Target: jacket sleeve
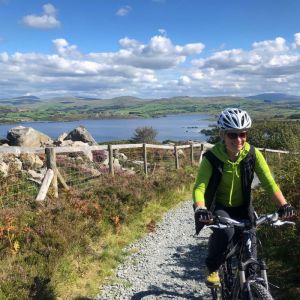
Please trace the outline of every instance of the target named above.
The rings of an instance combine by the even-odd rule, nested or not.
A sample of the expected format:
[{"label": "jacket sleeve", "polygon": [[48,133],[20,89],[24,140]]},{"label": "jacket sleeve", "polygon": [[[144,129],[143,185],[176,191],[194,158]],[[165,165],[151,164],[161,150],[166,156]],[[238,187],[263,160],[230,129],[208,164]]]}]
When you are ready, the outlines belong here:
[{"label": "jacket sleeve", "polygon": [[274,179],[272,175],[269,167],[261,151],[256,148],[255,151],[256,156],[255,171],[260,181],[262,186],[266,191],[269,195],[273,195],[276,192],[280,190]]},{"label": "jacket sleeve", "polygon": [[193,202],[205,202],[205,197],[204,199],[205,192],[212,174],[212,167],[209,161],[204,156],[199,168],[197,176],[193,190]]}]

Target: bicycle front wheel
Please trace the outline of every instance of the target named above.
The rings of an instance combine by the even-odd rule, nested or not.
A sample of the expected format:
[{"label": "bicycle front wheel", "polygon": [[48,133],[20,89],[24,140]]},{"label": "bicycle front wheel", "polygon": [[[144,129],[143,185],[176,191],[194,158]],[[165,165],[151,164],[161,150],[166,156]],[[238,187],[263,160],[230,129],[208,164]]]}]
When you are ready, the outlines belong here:
[{"label": "bicycle front wheel", "polygon": [[260,283],[258,282],[252,282],[250,283],[250,287],[253,297],[253,299],[262,300],[273,300],[273,298],[269,291]]}]

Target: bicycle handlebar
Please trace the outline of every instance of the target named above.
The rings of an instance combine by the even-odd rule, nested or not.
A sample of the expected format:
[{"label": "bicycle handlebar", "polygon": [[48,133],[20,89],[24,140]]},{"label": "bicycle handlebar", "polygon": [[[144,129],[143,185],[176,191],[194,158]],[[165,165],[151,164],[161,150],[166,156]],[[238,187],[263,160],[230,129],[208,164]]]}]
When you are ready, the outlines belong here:
[{"label": "bicycle handlebar", "polygon": [[244,220],[238,221],[234,219],[228,217],[216,216],[213,219],[213,224],[211,225],[206,225],[206,227],[209,227],[222,229],[236,227],[245,228],[250,227],[254,225],[254,227],[257,227],[265,223],[267,223],[272,226],[281,226],[285,224],[288,224],[295,225],[295,222],[287,221],[281,221],[277,212],[270,214],[262,215],[255,220],[254,224],[253,224],[248,220]]}]

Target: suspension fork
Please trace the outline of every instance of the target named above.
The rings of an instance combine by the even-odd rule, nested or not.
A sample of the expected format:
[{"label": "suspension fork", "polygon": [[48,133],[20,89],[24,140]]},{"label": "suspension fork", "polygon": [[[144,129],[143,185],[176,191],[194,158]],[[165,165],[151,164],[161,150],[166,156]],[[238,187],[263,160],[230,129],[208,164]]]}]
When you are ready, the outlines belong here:
[{"label": "suspension fork", "polygon": [[245,272],[246,268],[244,263],[241,261],[239,261],[238,267],[239,279],[241,290],[246,282],[246,277]]},{"label": "suspension fork", "polygon": [[260,266],[261,276],[263,279],[265,283],[266,289],[269,290],[269,287],[267,275],[267,268],[266,264],[264,260],[260,260],[259,264]]}]

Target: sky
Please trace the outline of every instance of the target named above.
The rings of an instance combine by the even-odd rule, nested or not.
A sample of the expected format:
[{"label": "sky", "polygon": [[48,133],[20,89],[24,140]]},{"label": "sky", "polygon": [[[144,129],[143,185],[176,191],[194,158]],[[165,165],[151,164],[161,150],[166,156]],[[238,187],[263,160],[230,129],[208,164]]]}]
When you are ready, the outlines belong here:
[{"label": "sky", "polygon": [[148,99],[178,96],[246,96],[273,92],[300,95],[300,1],[295,0],[121,0],[0,0],[0,98],[34,95],[41,98],[73,96],[105,98],[111,98],[119,96],[132,96]]}]

